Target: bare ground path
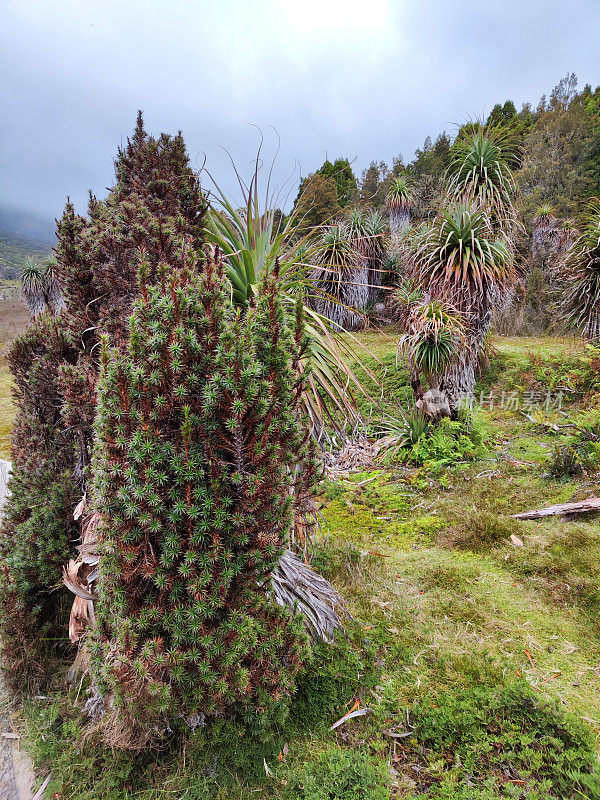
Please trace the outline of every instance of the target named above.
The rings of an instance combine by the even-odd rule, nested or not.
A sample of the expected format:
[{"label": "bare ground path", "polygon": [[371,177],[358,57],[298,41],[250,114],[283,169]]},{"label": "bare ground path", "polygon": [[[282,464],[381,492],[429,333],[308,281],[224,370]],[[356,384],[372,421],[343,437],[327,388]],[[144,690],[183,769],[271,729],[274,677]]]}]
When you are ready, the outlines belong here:
[{"label": "bare ground path", "polygon": [[6,690],[0,678],[0,800],[32,800],[33,796],[34,774],[33,765],[30,758],[19,746],[19,739],[12,723],[10,704]]},{"label": "bare ground path", "polygon": [[[20,749],[18,734],[14,728],[11,713],[11,705],[8,693],[0,675],[0,800],[32,800],[33,796],[34,775],[33,764],[25,752]],[[2,508],[7,496],[7,484],[10,472],[11,463],[0,459],[0,519]]]}]

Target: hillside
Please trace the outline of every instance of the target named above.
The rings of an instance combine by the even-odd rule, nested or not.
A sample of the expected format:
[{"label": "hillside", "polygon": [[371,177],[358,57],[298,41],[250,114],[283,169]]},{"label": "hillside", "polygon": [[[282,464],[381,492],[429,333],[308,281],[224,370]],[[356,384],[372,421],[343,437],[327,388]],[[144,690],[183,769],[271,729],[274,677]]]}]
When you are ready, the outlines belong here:
[{"label": "hillside", "polygon": [[43,258],[48,256],[55,241],[53,221],[42,217],[0,206],[0,279],[17,279],[24,264],[28,257]]}]

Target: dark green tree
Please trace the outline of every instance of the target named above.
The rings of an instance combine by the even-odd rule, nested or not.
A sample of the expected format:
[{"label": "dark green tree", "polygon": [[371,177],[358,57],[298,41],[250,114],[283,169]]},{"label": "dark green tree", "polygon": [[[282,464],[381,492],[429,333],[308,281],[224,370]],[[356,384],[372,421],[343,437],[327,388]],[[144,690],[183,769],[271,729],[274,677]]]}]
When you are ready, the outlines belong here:
[{"label": "dark green tree", "polygon": [[300,229],[306,230],[331,223],[341,209],[338,199],[335,183],[332,178],[327,177],[318,172],[308,176],[301,184],[294,210]]},{"label": "dark green tree", "polygon": [[295,331],[290,328],[281,301],[276,271],[266,272],[255,303],[243,311],[234,309],[220,262],[209,259],[201,276],[193,246],[160,265],[159,286],[147,285],[152,266],[144,255],[140,264],[141,294],[134,307],[127,349],[103,347],[94,463],[96,508],[100,514],[101,572],[93,650],[95,673],[105,694],[114,698],[119,731],[129,730],[132,738],[191,714],[213,714],[234,707],[259,729],[284,712],[295,674],[307,653],[302,624],[268,597],[270,577],[282,554],[292,522],[292,508],[298,465],[311,460],[306,430],[297,413],[303,379],[297,362],[306,344],[300,302]]},{"label": "dark green tree", "polygon": [[90,196],[87,218],[78,215],[69,201],[57,228],[58,242],[51,274],[62,294],[63,303],[45,303],[53,314],[40,314],[26,333],[15,341],[9,358],[16,385],[17,417],[12,446],[14,474],[10,487],[12,495],[0,534],[0,602],[3,608],[4,662],[16,684],[39,674],[42,660],[39,656],[41,644],[66,633],[68,593],[60,588],[61,568],[68,560],[77,537],[73,517],[74,506],[88,487],[96,401],[100,335],[108,331],[115,346],[125,347],[129,336],[129,316],[138,293],[137,254],[143,248],[148,269],[147,284],[157,279],[157,265],[186,246],[200,252],[205,204],[196,175],[190,167],[182,135],[151,137],[145,132],[140,112],[134,134],[115,159],[116,183],[104,202]]},{"label": "dark green tree", "polygon": [[357,181],[349,161],[345,158],[338,158],[333,163],[327,160],[319,170],[318,172],[325,177],[331,179],[335,183],[338,204],[342,208],[352,204],[358,200],[359,194]]},{"label": "dark green tree", "polygon": [[60,589],[62,569],[78,533],[72,513],[80,491],[74,476],[76,458],[75,439],[61,419],[60,365],[76,357],[60,317],[46,313],[38,316],[22,335],[13,340],[8,357],[15,384],[15,399],[18,411],[12,438],[13,475],[10,483],[11,495],[4,510],[0,540],[0,625],[3,661],[10,686],[15,691],[33,689],[42,677],[50,642],[65,637],[70,596],[66,589]]}]

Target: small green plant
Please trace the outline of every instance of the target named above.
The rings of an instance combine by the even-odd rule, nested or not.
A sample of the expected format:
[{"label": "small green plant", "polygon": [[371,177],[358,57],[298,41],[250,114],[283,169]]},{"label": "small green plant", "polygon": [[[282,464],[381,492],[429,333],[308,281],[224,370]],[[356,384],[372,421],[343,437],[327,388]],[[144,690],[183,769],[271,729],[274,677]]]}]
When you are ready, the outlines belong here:
[{"label": "small green plant", "polygon": [[[566,714],[556,706],[544,701],[524,681],[495,687],[476,687],[462,693],[424,698],[413,705],[410,716],[416,735],[408,741],[427,764],[423,766],[430,777],[447,784],[451,778],[457,788],[476,785],[485,788],[514,786],[546,790],[544,794],[523,795],[550,798],[599,797],[600,773],[592,735],[576,718]],[[432,796],[441,798],[456,796],[441,792]],[[472,795],[456,794],[462,798]]]},{"label": "small green plant", "polygon": [[385,419],[385,434],[397,437],[397,445],[391,448],[387,457],[388,461],[424,466],[434,474],[442,468],[464,461],[470,461],[483,456],[486,451],[486,442],[489,437],[482,420],[476,415],[463,415],[460,419],[454,420],[444,418],[436,425],[418,409],[408,412],[400,412],[396,420]]},{"label": "small green plant", "polygon": [[557,479],[572,477],[598,472],[600,468],[600,421],[593,418],[578,426],[573,426],[575,432],[565,441],[555,444],[548,458],[547,466],[550,477]]},{"label": "small green plant", "polygon": [[389,776],[384,766],[377,762],[365,751],[354,751],[333,747],[319,755],[316,761],[299,770],[290,782],[287,799],[292,800],[388,800],[389,796],[388,782]]}]

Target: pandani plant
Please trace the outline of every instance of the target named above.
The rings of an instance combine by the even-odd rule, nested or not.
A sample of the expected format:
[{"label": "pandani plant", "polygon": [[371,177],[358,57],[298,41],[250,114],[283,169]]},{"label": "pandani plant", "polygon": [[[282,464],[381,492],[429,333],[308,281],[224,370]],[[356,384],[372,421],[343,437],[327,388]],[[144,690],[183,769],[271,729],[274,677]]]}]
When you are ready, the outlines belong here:
[{"label": "pandani plant", "polygon": [[432,223],[415,242],[414,270],[425,292],[441,297],[449,303],[462,315],[465,322],[465,345],[447,365],[440,382],[440,390],[447,395],[452,414],[456,415],[462,398],[471,395],[474,390],[477,366],[490,325],[493,307],[502,302],[515,284],[518,277],[514,256],[514,237],[519,228],[515,206],[516,186],[510,165],[517,162],[518,151],[509,132],[500,127],[487,127],[477,124],[466,127],[453,144],[447,175],[446,204]]},{"label": "pandani plant", "polygon": [[501,230],[509,231],[516,226],[517,214],[514,202],[517,192],[517,188],[511,167],[518,159],[519,149],[514,138],[508,130],[501,126],[491,127],[476,123],[458,136],[451,148],[449,165],[446,174],[447,202],[464,200],[485,211],[495,233]]},{"label": "pandani plant", "polygon": [[393,181],[388,191],[386,199],[386,206],[389,216],[389,224],[392,240],[397,244],[402,238],[408,229],[410,224],[410,211],[414,201],[414,190],[410,179],[404,175],[399,175]]},{"label": "pandani plant", "polygon": [[426,298],[412,303],[407,315],[406,332],[400,339],[398,347],[398,354],[402,354],[408,367],[412,387],[416,397],[421,397],[423,393],[421,379],[424,379],[429,389],[438,389],[444,371],[456,356],[461,348],[466,346],[465,337],[465,326],[460,313],[441,298]]},{"label": "pandani plant", "polygon": [[348,213],[346,227],[348,237],[356,254],[357,264],[356,272],[349,284],[346,300],[348,304],[360,311],[364,311],[368,305],[377,302],[384,272],[383,263],[386,251],[384,238],[386,231],[386,224],[382,212],[376,209],[365,210],[359,207],[353,207]]},{"label": "pandani plant", "polygon": [[577,330],[586,338],[595,343],[600,342],[600,199],[593,199],[588,205],[580,221],[579,228],[581,232],[570,247],[560,265],[563,298],[559,306],[571,328]]},{"label": "pandani plant", "polygon": [[367,236],[368,246],[367,254],[369,267],[370,302],[375,303],[380,299],[381,287],[388,275],[386,259],[387,254],[386,243],[388,228],[384,213],[378,209],[368,209],[365,214],[364,230]]},{"label": "pandani plant", "polygon": [[[275,204],[268,182],[262,198],[259,187],[259,157],[248,185],[236,172],[244,204],[237,208],[217,185],[207,218],[206,239],[219,247],[226,260],[225,273],[231,283],[234,302],[241,307],[249,303],[256,292],[267,263],[278,262],[284,306],[293,315],[298,296],[303,293],[305,322],[309,345],[301,364],[311,363],[311,370],[305,385],[303,403],[317,440],[330,441],[328,428],[331,424],[339,431],[360,422],[355,399],[355,393],[366,393],[363,384],[351,365],[362,361],[363,345],[347,331],[361,322],[361,318],[348,300],[347,291],[362,291],[361,282],[352,280],[356,265],[356,252],[348,241],[347,230],[343,224],[329,226],[321,232],[298,235],[298,216],[294,213],[279,220],[274,212]],[[364,363],[364,368],[376,386],[379,379]]]},{"label": "pandani plant", "polygon": [[21,273],[21,294],[30,311],[31,316],[35,317],[44,311],[57,312],[63,307],[62,295],[56,273],[55,262],[51,259],[40,261],[28,256]]},{"label": "pandani plant", "polygon": [[316,304],[318,311],[332,323],[339,331],[359,327],[363,319],[357,309],[365,306],[368,298],[368,275],[366,262],[357,249],[346,224],[339,223],[330,226],[320,234],[317,244],[316,264],[311,276],[312,282],[318,293]]},{"label": "pandani plant", "polygon": [[456,414],[462,397],[471,395],[474,391],[477,364],[490,323],[493,303],[499,292],[515,282],[516,274],[512,249],[505,237],[494,233],[486,212],[477,200],[460,199],[441,212],[428,233],[420,243],[416,260],[418,275],[421,285],[434,296],[442,297],[462,315],[465,321],[465,345],[447,366],[441,378],[439,388],[447,394],[452,413]]}]

